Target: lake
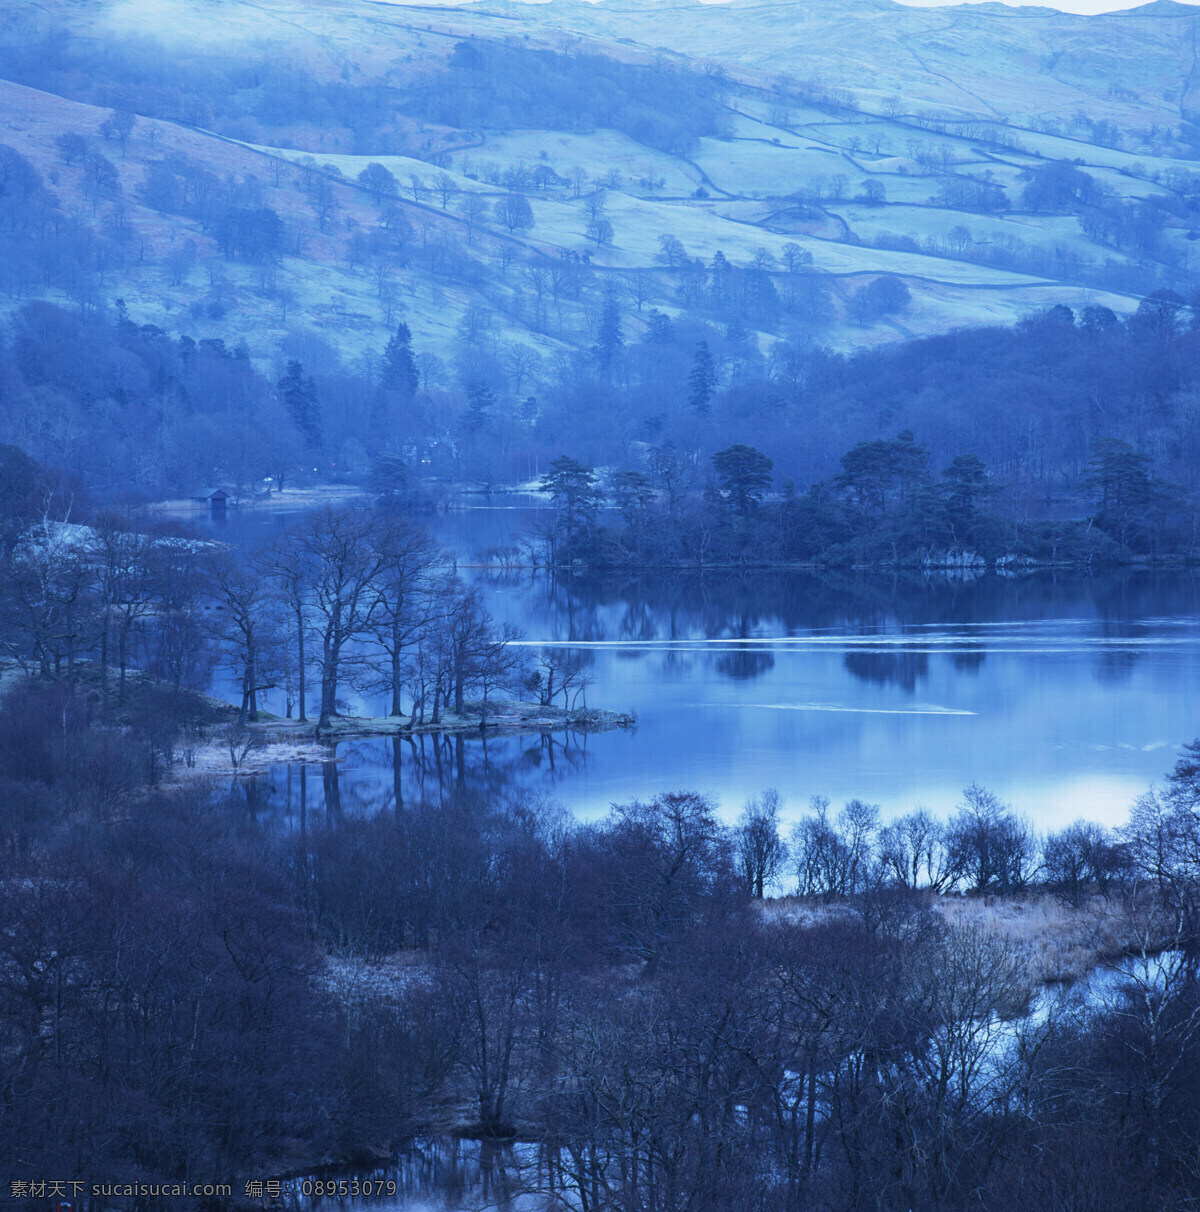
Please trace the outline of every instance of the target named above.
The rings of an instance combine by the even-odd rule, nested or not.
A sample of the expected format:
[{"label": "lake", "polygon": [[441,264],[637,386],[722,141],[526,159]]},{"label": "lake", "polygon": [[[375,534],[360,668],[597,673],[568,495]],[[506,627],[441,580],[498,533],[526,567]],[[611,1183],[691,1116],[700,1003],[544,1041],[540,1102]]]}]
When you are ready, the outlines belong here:
[{"label": "lake", "polygon": [[[880,803],[886,817],[923,806],[948,815],[972,781],[991,789],[1042,829],[1059,827],[1080,816],[1113,826],[1124,822],[1131,801],[1171,767],[1179,747],[1200,733],[1200,576],[1192,572],[1123,570],[1090,577],[1046,571],[959,581],[937,576],[761,571],[596,578],[462,568],[482,587],[495,618],[521,627],[532,658],[543,645],[571,651],[587,664],[586,703],[638,714],[635,731],[411,744],[383,739],[339,744],[336,774],[305,778],[308,809],[322,810],[327,789],[339,799],[338,811],[370,811],[394,805],[394,795],[442,795],[459,786],[547,794],[582,819],[605,814],[610,804],[686,788],[712,795],[731,819],[752,794],[775,787],[784,799],[784,818],[795,818],[815,795]],[[484,549],[505,547],[535,514],[523,506],[467,509],[433,516],[429,526],[467,565]],[[279,769],[260,790],[262,809],[295,814],[300,772]],[[231,524],[239,540],[285,524],[289,515],[258,510]]]}]

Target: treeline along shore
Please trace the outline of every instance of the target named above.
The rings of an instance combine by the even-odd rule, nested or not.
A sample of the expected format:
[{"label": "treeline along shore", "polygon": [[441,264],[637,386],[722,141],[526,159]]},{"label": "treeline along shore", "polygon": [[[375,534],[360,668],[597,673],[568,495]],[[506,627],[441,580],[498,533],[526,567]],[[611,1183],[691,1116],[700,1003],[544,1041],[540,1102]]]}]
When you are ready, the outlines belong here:
[{"label": "treeline along shore", "polygon": [[[132,504],[219,489],[235,501],[302,488],[312,479],[344,479],[394,503],[442,498],[452,485],[506,486],[541,481],[555,508],[535,547],[540,561],[619,569],[764,564],[967,569],[1195,562],[1200,531],[1194,405],[1199,334],[1193,308],[1172,291],[1158,291],[1125,320],[1096,305],[1076,313],[1061,305],[1007,328],[983,327],[848,355],[794,341],[776,343],[769,358],[717,353],[716,339],[653,310],[638,340],[615,298],[605,300],[596,348],[561,366],[556,380],[521,398],[465,359],[460,387],[437,386],[417,373],[424,356],[402,323],[363,374],[331,365],[316,374],[294,358],[274,383],[254,364],[248,350],[135,323],[129,316],[76,315],[42,302],[25,304],[0,342],[0,429],[29,459],[49,469],[80,515],[86,497]],[[103,435],[92,443],[65,439],[82,432]]]}]

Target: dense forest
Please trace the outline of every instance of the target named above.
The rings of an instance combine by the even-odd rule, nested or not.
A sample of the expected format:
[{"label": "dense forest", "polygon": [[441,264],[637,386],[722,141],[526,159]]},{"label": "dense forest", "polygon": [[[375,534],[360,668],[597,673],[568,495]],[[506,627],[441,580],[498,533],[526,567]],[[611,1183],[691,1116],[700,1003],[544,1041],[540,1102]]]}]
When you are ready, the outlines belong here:
[{"label": "dense forest", "polygon": [[423,357],[402,323],[365,378],[323,358],[324,369],[310,374],[298,357],[280,361],[275,381],[220,339],[180,338],[128,318],[83,317],[43,302],[24,305],[0,346],[0,423],[7,438],[41,465],[86,484],[96,503],[136,504],[161,495],[211,491],[215,486],[245,498],[316,478],[348,478],[393,499],[436,499],[439,484],[537,479],[555,502],[553,526],[539,559],[606,565],[800,562],[918,564],[953,559],[1112,562],[1133,557],[1192,558],[1197,543],[1196,333],[1182,300],[1163,291],[1147,299],[1126,324],[1099,307],[1078,316],[1060,307],[1013,328],[972,330],[851,356],[786,347],[739,364],[737,335],[653,318],[642,341],[625,340],[626,317],[614,297],[607,298],[594,349],[563,367],[539,397],[525,397],[495,359],[465,357],[462,379],[438,387],[422,376]]}]

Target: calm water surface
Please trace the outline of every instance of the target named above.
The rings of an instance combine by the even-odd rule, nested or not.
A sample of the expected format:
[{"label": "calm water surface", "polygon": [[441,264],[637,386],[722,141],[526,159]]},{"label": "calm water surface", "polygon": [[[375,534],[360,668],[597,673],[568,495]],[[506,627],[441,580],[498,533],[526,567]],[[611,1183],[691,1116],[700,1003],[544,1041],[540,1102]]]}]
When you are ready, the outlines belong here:
[{"label": "calm water surface", "polygon": [[[611,803],[686,788],[707,792],[733,817],[747,797],[770,786],[780,790],[788,817],[801,813],[812,795],[877,802],[888,816],[921,805],[948,814],[972,780],[988,787],[1046,829],[1083,817],[1118,825],[1134,797],[1172,766],[1178,747],[1200,733],[1200,578],[1193,573],[1124,572],[1089,578],[1045,573],[958,583],[935,578],[787,573],[710,574],[600,580],[463,569],[483,587],[494,616],[522,627],[532,658],[543,645],[573,651],[588,664],[588,704],[637,712],[636,732],[415,744],[378,740],[339,745],[337,776],[310,770],[305,779],[307,809],[349,811],[374,811],[407,796],[447,794],[457,786],[516,787],[545,792],[582,818],[602,815]],[[529,508],[487,508],[436,516],[430,525],[466,564],[482,549],[504,547],[531,516]],[[279,769],[261,790],[264,809],[286,815],[297,811],[300,771]],[[253,537],[289,520],[258,511],[233,525]]]}]

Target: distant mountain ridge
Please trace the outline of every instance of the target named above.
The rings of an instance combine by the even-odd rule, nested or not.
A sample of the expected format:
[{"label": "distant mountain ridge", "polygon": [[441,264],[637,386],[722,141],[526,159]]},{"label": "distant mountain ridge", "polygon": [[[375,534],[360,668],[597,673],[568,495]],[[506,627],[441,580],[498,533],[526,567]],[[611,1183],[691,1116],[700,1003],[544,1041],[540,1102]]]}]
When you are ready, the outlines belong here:
[{"label": "distant mountain ridge", "polygon": [[[629,38],[640,44],[759,69],[803,75],[818,73],[824,82],[868,98],[898,92],[908,101],[965,113],[981,106],[1013,121],[1053,112],[1087,97],[1110,117],[1157,114],[1160,121],[1180,118],[1179,106],[1163,99],[1162,92],[1182,88],[1193,67],[1193,28],[1200,14],[1195,8],[1165,0],[1117,13],[1082,16],[1044,8],[1009,8],[1001,4],[919,9],[884,0],[808,0],[803,4],[750,2],[640,4],[552,0],[536,6],[509,1],[487,7],[528,23],[568,27],[599,38]],[[1111,85],[1125,93],[1142,93],[1152,80],[1154,96],[1109,96]]]}]

